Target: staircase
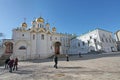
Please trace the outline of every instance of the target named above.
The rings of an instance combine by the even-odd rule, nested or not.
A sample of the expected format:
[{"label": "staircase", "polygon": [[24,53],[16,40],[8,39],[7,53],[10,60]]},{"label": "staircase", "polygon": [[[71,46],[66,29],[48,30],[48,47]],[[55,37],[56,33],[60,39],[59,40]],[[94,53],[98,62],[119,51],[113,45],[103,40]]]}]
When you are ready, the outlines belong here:
[{"label": "staircase", "polygon": [[2,56],[0,56],[0,66],[4,65],[5,60],[9,58],[11,55],[12,54],[2,54]]}]

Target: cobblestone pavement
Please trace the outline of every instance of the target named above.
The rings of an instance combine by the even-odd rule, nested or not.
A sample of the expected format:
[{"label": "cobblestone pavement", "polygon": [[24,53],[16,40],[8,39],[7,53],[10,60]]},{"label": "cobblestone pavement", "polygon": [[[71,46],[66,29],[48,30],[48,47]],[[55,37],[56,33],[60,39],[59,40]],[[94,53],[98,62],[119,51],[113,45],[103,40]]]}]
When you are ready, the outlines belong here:
[{"label": "cobblestone pavement", "polygon": [[77,56],[71,56],[69,62],[66,61],[66,58],[59,58],[58,67],[58,69],[56,69],[53,67],[54,63],[51,59],[38,60],[24,61],[19,62],[19,66],[18,71],[13,71],[13,73],[9,73],[9,70],[4,69],[4,66],[0,66],[0,80],[120,80],[120,53],[112,53],[108,54],[109,53],[105,54],[83,55],[82,58],[80,58]]}]

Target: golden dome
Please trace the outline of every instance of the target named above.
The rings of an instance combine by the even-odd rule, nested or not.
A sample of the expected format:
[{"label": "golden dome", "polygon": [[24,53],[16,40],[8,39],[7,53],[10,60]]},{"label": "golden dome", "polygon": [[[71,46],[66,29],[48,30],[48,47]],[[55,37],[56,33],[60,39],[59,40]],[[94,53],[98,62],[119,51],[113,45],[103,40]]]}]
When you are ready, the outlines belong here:
[{"label": "golden dome", "polygon": [[56,31],[56,28],[54,27],[53,26],[52,31]]},{"label": "golden dome", "polygon": [[50,24],[48,23],[46,23],[46,26],[50,26]]},{"label": "golden dome", "polygon": [[22,27],[27,27],[27,25],[24,21],[24,23],[22,23]]},{"label": "golden dome", "polygon": [[36,19],[37,22],[41,22],[44,23],[44,19],[42,17],[38,17],[40,18]]}]

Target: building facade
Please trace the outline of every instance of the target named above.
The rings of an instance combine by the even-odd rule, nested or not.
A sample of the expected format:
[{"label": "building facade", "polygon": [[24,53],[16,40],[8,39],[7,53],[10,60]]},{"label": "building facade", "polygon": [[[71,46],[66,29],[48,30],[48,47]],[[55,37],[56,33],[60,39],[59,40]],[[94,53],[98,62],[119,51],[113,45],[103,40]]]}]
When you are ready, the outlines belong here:
[{"label": "building facade", "polygon": [[114,39],[112,35],[112,32],[107,31],[102,29],[97,29],[93,30],[89,32],[79,36],[71,40],[70,42],[71,46],[70,44],[70,51],[69,49],[70,54],[86,53],[90,52],[99,51],[108,52],[117,51],[116,44]]},{"label": "building facade", "polygon": [[115,32],[115,36],[117,48],[118,51],[120,51],[120,30],[119,30]]},{"label": "building facade", "polygon": [[[72,34],[62,33],[58,33],[55,27],[50,28],[52,27],[50,25],[47,21],[47,24],[44,19],[43,20],[42,16],[31,22],[31,27],[28,27],[26,22],[23,22],[20,27],[16,28],[12,30],[12,39],[3,39],[0,44],[0,54],[4,53],[5,54],[9,54],[13,57],[17,57],[20,59],[18,60],[36,59],[41,59],[50,57],[54,55],[55,54],[77,54],[81,53],[98,52],[108,52],[117,51],[117,46],[114,38],[113,37],[112,32],[107,31],[102,29],[96,29],[84,34],[77,36]],[[119,31],[115,33],[117,37],[116,38],[118,42],[120,39],[120,31]],[[119,47],[120,49],[120,46]]]},{"label": "building facade", "polygon": [[32,21],[32,25],[29,29],[26,22],[23,22],[21,26],[17,28],[12,30],[12,39],[10,40],[6,39],[5,41],[4,39],[4,44],[6,48],[5,51],[6,54],[11,53],[13,57],[17,57],[21,60],[32,59],[41,59],[50,57],[55,54],[66,54],[66,53],[68,50],[67,46],[69,46],[70,36],[72,36],[68,34],[64,34],[58,33],[57,34],[56,29],[54,26],[51,30],[50,28],[50,24],[49,23],[45,23],[44,19],[41,17],[37,18],[36,20]]}]

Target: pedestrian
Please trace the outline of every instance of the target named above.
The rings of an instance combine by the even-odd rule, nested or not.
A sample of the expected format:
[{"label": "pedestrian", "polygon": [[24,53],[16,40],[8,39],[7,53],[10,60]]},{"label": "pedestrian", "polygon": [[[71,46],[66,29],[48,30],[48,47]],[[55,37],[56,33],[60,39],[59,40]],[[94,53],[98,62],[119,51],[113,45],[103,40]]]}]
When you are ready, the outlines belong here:
[{"label": "pedestrian", "polygon": [[55,66],[54,64],[54,66],[57,70],[58,67],[57,66],[58,62],[58,58],[56,54],[54,57]]},{"label": "pedestrian", "polygon": [[66,59],[67,57],[66,61],[69,61],[69,57],[67,53],[66,55]]},{"label": "pedestrian", "polygon": [[17,72],[18,68],[18,58],[16,57],[14,61],[13,70],[17,69],[16,70]]},{"label": "pedestrian", "polygon": [[9,66],[8,63],[10,60],[10,58],[7,58],[5,61],[5,69],[8,69]]},{"label": "pedestrian", "polygon": [[81,52],[79,52],[79,57],[83,57],[81,55]]},{"label": "pedestrian", "polygon": [[8,71],[12,73],[13,63],[14,63],[14,59],[11,59],[8,64],[10,69],[10,70]]}]

